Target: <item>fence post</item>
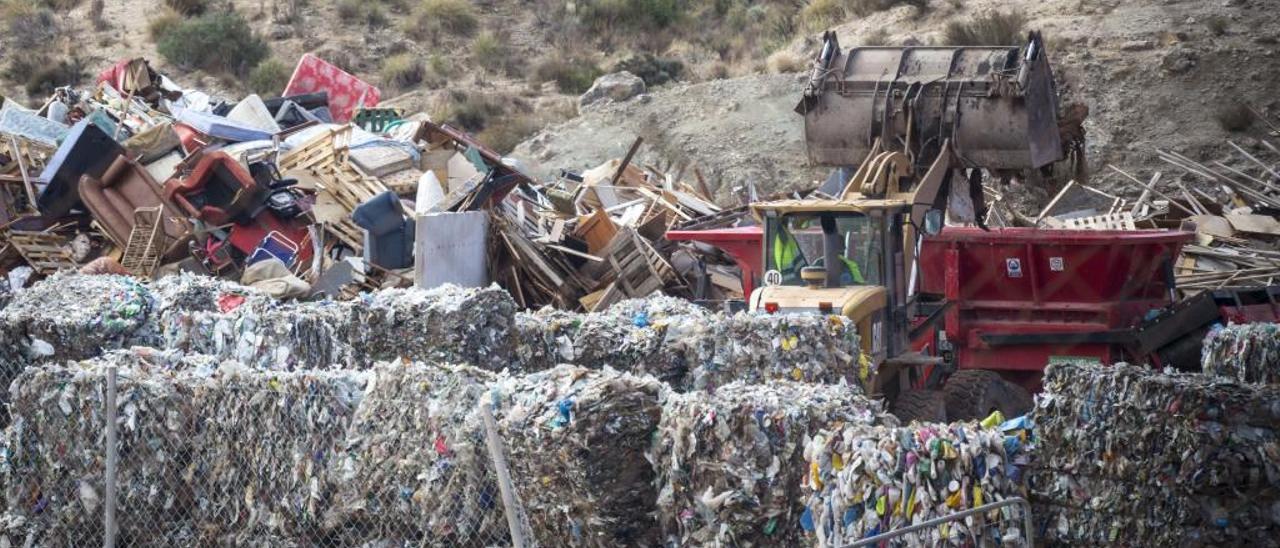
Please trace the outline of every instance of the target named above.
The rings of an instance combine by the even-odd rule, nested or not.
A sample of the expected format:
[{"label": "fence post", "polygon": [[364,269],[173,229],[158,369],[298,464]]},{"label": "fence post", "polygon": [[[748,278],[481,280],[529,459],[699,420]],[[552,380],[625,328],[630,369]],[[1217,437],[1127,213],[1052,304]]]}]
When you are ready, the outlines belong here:
[{"label": "fence post", "polygon": [[482,395],[480,405],[481,411],[485,426],[486,442],[491,459],[497,475],[499,489],[504,505],[504,513],[509,527],[513,548],[523,548],[527,546],[524,539],[520,516],[520,508],[517,503],[504,450],[490,406]]},{"label": "fence post", "polygon": [[113,365],[107,368],[106,407],[104,414],[106,422],[106,470],[104,476],[105,491],[104,512],[104,547],[109,548],[114,548],[116,544],[116,519],[117,461],[118,457],[117,438],[117,367]]}]

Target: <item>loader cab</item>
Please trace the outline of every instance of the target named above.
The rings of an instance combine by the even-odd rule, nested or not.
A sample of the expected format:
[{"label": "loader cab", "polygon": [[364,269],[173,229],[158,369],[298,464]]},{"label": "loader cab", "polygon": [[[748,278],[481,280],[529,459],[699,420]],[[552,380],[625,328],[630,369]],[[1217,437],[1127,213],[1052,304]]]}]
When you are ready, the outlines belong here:
[{"label": "loader cab", "polygon": [[877,286],[883,283],[885,221],[883,217],[872,217],[860,212],[799,212],[766,217],[765,270],[777,285],[792,286],[840,287],[849,286]]}]

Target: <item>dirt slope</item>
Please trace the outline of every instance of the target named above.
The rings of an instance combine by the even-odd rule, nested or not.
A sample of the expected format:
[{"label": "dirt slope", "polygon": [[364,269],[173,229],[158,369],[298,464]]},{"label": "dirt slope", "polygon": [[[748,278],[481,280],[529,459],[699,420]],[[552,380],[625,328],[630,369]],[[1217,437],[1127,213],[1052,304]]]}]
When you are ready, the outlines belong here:
[{"label": "dirt slope", "polygon": [[[1104,2],[1072,0],[1028,1],[967,0],[959,10],[947,1],[923,17],[906,5],[836,27],[842,45],[849,47],[877,29],[887,29],[890,43],[939,43],[948,21],[967,18],[996,9],[1020,9],[1029,17],[1028,29],[1041,29],[1049,41],[1050,53],[1065,100],[1087,103],[1093,113],[1087,123],[1089,156],[1100,186],[1127,194],[1137,190],[1099,171],[1110,162],[1143,173],[1165,168],[1155,160],[1154,147],[1174,149],[1196,158],[1213,159],[1226,152],[1228,139],[1256,148],[1256,139],[1268,135],[1262,121],[1242,133],[1226,132],[1214,118],[1219,107],[1233,101],[1244,101],[1280,121],[1280,53],[1280,17],[1271,1],[1132,0]],[[622,155],[632,136],[651,126],[661,127],[690,159],[712,170],[725,188],[753,179],[771,189],[802,185],[827,171],[804,165],[801,119],[791,111],[802,85],[795,76],[741,78],[656,92],[645,103],[640,100],[585,113],[580,118],[546,130],[517,148],[515,155],[543,174],[562,167],[577,168]],[[812,38],[798,40],[790,49],[809,58],[817,46]],[[1030,207],[1050,195],[1048,189],[1030,189],[1037,194]],[[1208,21],[1221,18],[1221,34]]]}]

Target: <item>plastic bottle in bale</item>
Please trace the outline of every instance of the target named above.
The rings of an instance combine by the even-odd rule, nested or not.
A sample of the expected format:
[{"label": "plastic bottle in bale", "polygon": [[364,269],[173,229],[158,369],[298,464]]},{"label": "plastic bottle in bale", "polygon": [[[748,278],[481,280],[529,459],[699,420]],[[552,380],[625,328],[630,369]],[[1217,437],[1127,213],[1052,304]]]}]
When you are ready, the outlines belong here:
[{"label": "plastic bottle in bale", "polygon": [[808,470],[803,446],[818,428],[841,421],[853,424],[897,423],[892,417],[882,414],[880,404],[861,396],[861,390],[843,385],[820,385],[777,380],[766,385],[735,382],[719,388],[712,394],[701,392],[673,394],[666,399],[652,458],[658,477],[658,511],[667,546],[711,545],[754,546],[796,545],[803,542],[800,517],[805,507],[799,489]]},{"label": "plastic bottle in bale", "polygon": [[660,538],[655,515],[654,471],[646,457],[661,414],[660,395],[662,384],[652,377],[631,375],[607,368],[599,371],[563,364],[547,371],[521,376],[503,376],[493,384],[497,424],[508,450],[512,476],[538,543],[557,546],[649,546]]}]

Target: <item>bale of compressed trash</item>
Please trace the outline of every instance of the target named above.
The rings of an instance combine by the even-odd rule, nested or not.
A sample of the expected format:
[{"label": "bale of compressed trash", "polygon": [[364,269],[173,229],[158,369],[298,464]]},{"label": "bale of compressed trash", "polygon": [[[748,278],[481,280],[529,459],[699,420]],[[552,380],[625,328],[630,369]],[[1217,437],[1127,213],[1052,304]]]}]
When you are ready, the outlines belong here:
[{"label": "bale of compressed trash", "polygon": [[349,429],[345,445],[334,462],[333,479],[339,486],[328,521],[336,536],[332,539],[340,545],[396,545],[447,544],[453,546],[487,546],[507,542],[507,524],[476,406],[488,395],[486,383],[493,380],[493,374],[474,367],[395,362],[378,364],[372,369],[368,387]]},{"label": "bale of compressed trash", "polygon": [[1268,384],[1280,383],[1280,325],[1273,323],[1234,324],[1213,330],[1205,337],[1202,349],[1202,368],[1204,373],[1229,377],[1241,382]]},{"label": "bale of compressed trash", "polygon": [[799,489],[808,469],[804,456],[804,444],[820,427],[839,422],[867,425],[893,419],[882,414],[880,404],[863,397],[861,389],[845,385],[819,385],[782,380],[766,384],[735,382],[721,387],[712,394],[697,392],[670,395],[665,402],[651,459],[657,471],[659,517],[667,546],[724,545],[738,546],[795,545],[802,543],[800,520],[804,507]]},{"label": "bale of compressed trash", "polygon": [[720,316],[713,327],[711,337],[715,344],[714,357],[693,368],[684,386],[684,390],[710,390],[734,380],[758,382],[780,379],[829,384],[842,382],[859,383],[866,373],[859,369],[860,360],[859,339],[855,325],[843,317],[830,315],[770,314],[742,312],[731,316]]},{"label": "bale of compressed trash", "polygon": [[[998,428],[983,428],[975,423],[932,424],[916,423],[906,427],[889,427],[844,423],[816,432],[804,452],[810,468],[802,483],[806,498],[806,510],[801,522],[819,547],[841,547],[859,539],[1013,497],[1024,496],[1025,489],[1015,453],[1021,447]],[[1021,516],[1013,516],[1009,507],[900,537],[898,541],[920,546],[962,545],[971,538],[1026,538]]]},{"label": "bale of compressed trash", "polygon": [[181,480],[192,446],[191,426],[196,413],[189,387],[174,382],[169,373],[154,370],[130,353],[118,352],[85,362],[25,369],[9,387],[12,421],[6,430],[0,468],[8,514],[4,520],[14,538],[31,535],[37,545],[87,545],[101,543],[104,494],[107,366],[119,366],[117,385],[118,500],[119,532],[121,539],[158,539],[155,545],[192,538],[189,517],[196,504],[192,491]]},{"label": "bale of compressed trash", "polygon": [[134,344],[157,344],[158,336],[154,315],[156,299],[147,286],[132,277],[113,275],[81,275],[71,271],[57,274],[15,294],[11,302],[0,313],[0,362],[4,371],[0,378],[6,385],[21,364],[85,359],[97,356],[107,350],[125,347]]},{"label": "bale of compressed trash", "polygon": [[364,394],[365,380],[362,372],[312,370],[293,372],[252,370],[239,363],[227,363],[208,376],[190,375],[179,380],[191,386],[192,404],[197,414],[191,430],[190,465],[183,475],[189,479],[196,502],[192,514],[202,544],[241,544],[283,539],[314,542],[340,485],[331,471],[345,450],[347,433]]},{"label": "bale of compressed trash", "polygon": [[585,315],[580,313],[563,311],[549,307],[545,307],[536,311],[517,311],[513,318],[514,343],[513,370],[530,371],[540,371],[549,369],[561,363],[574,363],[577,356],[575,342],[579,328]]},{"label": "bale of compressed trash", "polygon": [[549,370],[522,376],[505,375],[492,384],[496,421],[508,452],[512,477],[538,544],[554,546],[652,546],[659,537],[654,508],[656,497],[654,469],[645,458],[661,415],[660,394],[663,385],[655,379],[611,370],[592,370],[567,364]]},{"label": "bale of compressed trash", "polygon": [[514,347],[513,317],[515,312],[515,302],[507,292],[493,285],[483,288],[463,288],[448,284],[432,289],[387,289],[364,295],[353,308],[351,343],[364,360],[392,360],[403,358],[415,361],[432,361],[446,363],[468,363],[497,372],[509,366]]},{"label": "bale of compressed trash", "polygon": [[1112,366],[1073,363],[1050,365],[1044,377],[1045,391],[1033,413],[1040,444],[1031,487],[1037,515],[1049,541],[1075,544],[1184,545],[1191,544],[1236,545],[1274,540],[1280,532],[1280,386],[1245,384],[1211,375],[1159,371],[1123,364]]}]

